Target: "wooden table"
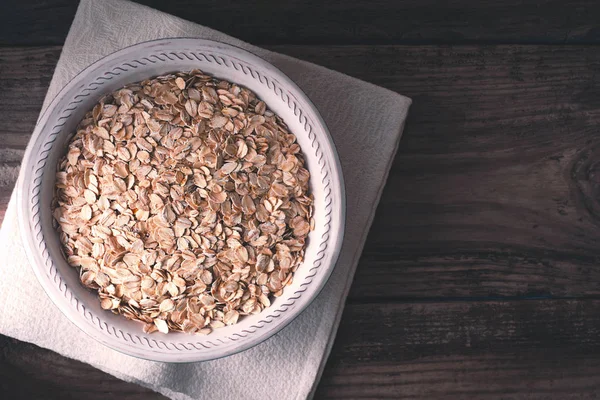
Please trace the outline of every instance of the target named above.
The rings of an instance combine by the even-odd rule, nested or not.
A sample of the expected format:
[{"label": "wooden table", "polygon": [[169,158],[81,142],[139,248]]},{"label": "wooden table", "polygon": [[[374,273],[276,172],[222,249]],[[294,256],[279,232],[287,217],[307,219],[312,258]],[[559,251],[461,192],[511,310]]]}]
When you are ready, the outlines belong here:
[{"label": "wooden table", "polygon": [[[414,101],[405,132],[352,286],[336,341],[315,398],[410,398],[559,399],[600,397],[600,132],[596,125],[600,120],[600,5],[597,1],[522,0],[387,1],[375,0],[259,2],[146,0],[142,3],[217,29],[257,45],[329,67],[411,97]],[[13,159],[0,168],[16,169],[36,119],[77,4],[68,0],[4,1],[0,6],[0,152],[12,151]],[[0,336],[0,392],[8,398],[47,399],[149,399],[162,397],[44,349]],[[13,181],[0,183],[0,214],[6,209]]]}]

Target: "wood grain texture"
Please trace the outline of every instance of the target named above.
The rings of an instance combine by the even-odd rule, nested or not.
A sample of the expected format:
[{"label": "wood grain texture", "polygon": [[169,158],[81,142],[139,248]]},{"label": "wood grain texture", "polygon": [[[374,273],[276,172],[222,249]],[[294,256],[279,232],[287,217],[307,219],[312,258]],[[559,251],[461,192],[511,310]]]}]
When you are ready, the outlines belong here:
[{"label": "wood grain texture", "polygon": [[598,72],[600,53],[596,47],[512,46],[380,46],[354,47],[274,47],[290,54],[375,83],[411,97],[413,102],[404,135],[363,254],[351,295],[355,299],[367,297],[384,299],[417,298],[522,296],[596,296],[600,292],[598,173],[600,138],[597,133],[600,104]]},{"label": "wood grain texture", "polygon": [[[432,302],[397,304],[351,304],[346,309],[327,368],[319,386],[315,399],[342,399],[375,398],[404,399],[414,398],[435,399],[453,398],[502,399],[544,399],[591,398],[600,395],[600,381],[596,378],[600,372],[600,327],[599,300],[532,300],[528,301],[462,302]],[[51,398],[99,398],[152,399],[160,397],[134,385],[124,383],[86,365],[32,345],[0,337],[0,388],[4,394],[23,394],[32,399]],[[46,397],[47,392],[57,397]]]},{"label": "wood grain texture", "polygon": [[[561,44],[566,43],[598,43],[600,39],[600,25],[597,18],[600,12],[600,3],[593,0],[564,1],[550,0],[495,1],[491,0],[458,0],[442,2],[435,0],[403,1],[371,0],[323,1],[315,0],[298,0],[247,2],[232,0],[210,1],[182,0],[178,1],[141,0],[137,2],[221,31],[258,45],[275,44],[356,44],[529,43]],[[54,45],[63,43],[76,10],[78,0],[19,0],[0,2],[0,45]]]},{"label": "wood grain texture", "polygon": [[347,307],[316,398],[337,399],[357,398],[420,399],[547,399],[594,398],[600,394],[600,382],[597,377],[600,370],[599,301],[535,300],[531,301],[487,302],[428,302],[413,304],[369,304],[351,305]]},{"label": "wood grain texture", "polygon": [[61,47],[56,46],[51,48],[25,47],[0,47],[0,116],[0,148],[24,150],[33,130],[60,54]]},{"label": "wood grain texture", "polygon": [[[405,132],[349,295],[352,302],[420,299],[509,297],[513,298],[598,296],[600,292],[600,205],[597,200],[599,142],[596,125],[600,122],[600,52],[594,46],[327,46],[272,46],[267,48],[312,61],[388,88],[414,98]],[[50,73],[59,54],[59,47],[0,49],[0,86],[12,88],[0,92],[0,139],[5,147],[21,151],[25,147],[49,82]],[[6,185],[0,192],[7,199],[11,188]]]},{"label": "wood grain texture", "polygon": [[112,399],[133,400],[143,399],[148,400],[167,399],[159,394],[135,384],[122,381],[107,374],[87,364],[64,357],[40,347],[0,335],[0,391],[3,397],[16,400],[24,399],[31,400],[57,400],[70,399],[77,400],[81,399],[100,400]]}]

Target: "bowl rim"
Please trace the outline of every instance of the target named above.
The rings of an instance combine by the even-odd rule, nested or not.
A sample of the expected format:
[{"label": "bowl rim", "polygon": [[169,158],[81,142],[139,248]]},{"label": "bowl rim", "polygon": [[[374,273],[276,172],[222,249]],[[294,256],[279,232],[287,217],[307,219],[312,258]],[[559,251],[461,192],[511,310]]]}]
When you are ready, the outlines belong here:
[{"label": "bowl rim", "polygon": [[[270,338],[294,321],[320,294],[331,276],[339,258],[345,232],[346,214],[346,199],[344,179],[337,149],[326,124],[317,108],[303,90],[281,70],[261,57],[241,47],[213,40],[181,37],[183,38],[167,38],[141,42],[124,48],[102,57],[79,72],[60,90],[40,116],[25,152],[17,189],[18,218],[21,234],[30,264],[45,293],[68,320],[93,339],[112,349],[131,356],[153,361],[184,363],[189,362],[213,360],[242,352],[263,342]],[[328,160],[334,178],[339,178],[333,184],[339,195],[339,207],[333,207],[331,212],[337,214],[337,230],[333,231],[333,245],[329,250],[331,262],[323,268],[324,272],[319,280],[310,284],[318,284],[302,297],[302,301],[290,312],[282,312],[281,321],[258,334],[249,334],[232,349],[225,349],[220,356],[205,356],[203,350],[185,353],[185,357],[174,357],[172,353],[154,352],[144,352],[126,345],[116,346],[114,340],[108,340],[101,331],[79,322],[82,314],[73,307],[65,307],[64,296],[59,289],[52,290],[43,284],[47,278],[42,271],[39,249],[36,245],[30,223],[31,219],[31,211],[27,202],[31,196],[28,189],[32,182],[26,181],[23,177],[28,171],[33,172],[38,159],[31,156],[39,153],[39,145],[50,132],[46,124],[51,114],[57,107],[63,97],[78,85],[86,82],[85,74],[141,47],[166,45],[173,42],[185,43],[193,46],[213,48],[223,51],[231,51],[268,71],[292,93],[297,95],[297,100],[304,102],[311,113],[312,122],[321,128],[319,134],[319,141],[326,144],[331,150]],[[46,241],[41,234],[40,243]]]}]

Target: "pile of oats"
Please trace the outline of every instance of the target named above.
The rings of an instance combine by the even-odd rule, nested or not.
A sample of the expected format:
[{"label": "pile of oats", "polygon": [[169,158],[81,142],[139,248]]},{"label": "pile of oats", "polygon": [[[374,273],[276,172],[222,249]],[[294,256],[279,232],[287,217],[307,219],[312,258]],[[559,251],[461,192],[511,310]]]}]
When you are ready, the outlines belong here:
[{"label": "pile of oats", "polygon": [[292,282],[293,274],[302,262],[308,234],[314,223],[312,218],[313,200],[308,190],[309,176],[300,147],[281,119],[249,90],[194,70],[190,72],[162,76],[127,86],[103,98],[83,119],[69,145],[68,152],[58,165],[53,212],[63,249],[70,265],[79,268],[82,284],[98,293],[102,308],[145,323],[144,331],[208,333],[214,328],[235,324],[241,316],[259,313]]}]

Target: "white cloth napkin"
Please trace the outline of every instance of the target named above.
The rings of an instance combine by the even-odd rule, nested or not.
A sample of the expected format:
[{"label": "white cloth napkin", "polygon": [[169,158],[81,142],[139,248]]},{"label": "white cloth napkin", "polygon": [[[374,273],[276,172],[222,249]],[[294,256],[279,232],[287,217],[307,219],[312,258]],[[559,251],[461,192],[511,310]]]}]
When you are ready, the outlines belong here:
[{"label": "white cloth napkin", "polygon": [[271,62],[294,80],[316,105],[329,127],[340,156],[347,192],[347,230],[338,264],[326,287],[312,305],[286,328],[270,339],[247,351],[215,361],[185,364],[169,364],[140,360],[109,349],[91,339],[69,322],[48,298],[34,276],[24,252],[16,217],[15,196],[11,199],[0,234],[0,333],[50,349],[72,358],[83,361],[124,380],[138,383],[175,399],[304,399],[312,396],[332,345],[349,288],[378,202],[400,138],[411,99],[376,86],[312,64],[255,47],[213,30],[134,3],[118,0],[98,1],[82,0],[67,38],[46,98],[44,108],[67,82],[88,65],[102,57],[127,46],[154,39],[169,37],[193,37],[217,40],[245,48]]}]

